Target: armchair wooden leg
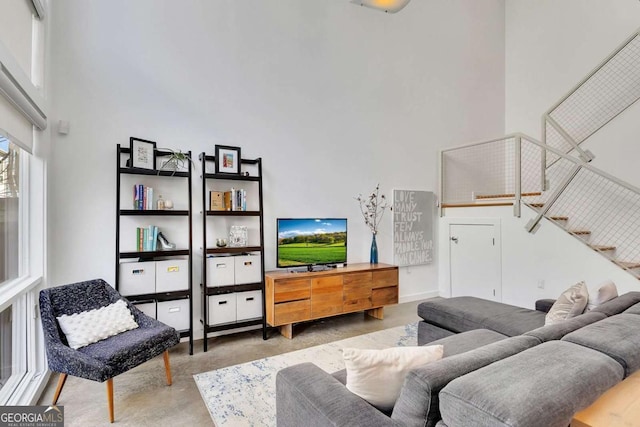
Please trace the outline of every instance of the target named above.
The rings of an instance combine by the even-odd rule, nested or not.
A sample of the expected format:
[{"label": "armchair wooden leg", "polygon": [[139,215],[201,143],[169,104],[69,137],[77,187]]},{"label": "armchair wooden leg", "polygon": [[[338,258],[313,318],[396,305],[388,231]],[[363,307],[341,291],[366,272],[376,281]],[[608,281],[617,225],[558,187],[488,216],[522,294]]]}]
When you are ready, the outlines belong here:
[{"label": "armchair wooden leg", "polygon": [[113,378],[111,378],[106,381],[107,391],[108,406],[110,423],[114,423],[114,409],[113,388]]},{"label": "armchair wooden leg", "polygon": [[169,355],[169,353],[167,349],[163,354],[166,376],[167,381],[167,385],[171,386],[172,384],[172,378],[170,366]]},{"label": "armchair wooden leg", "polygon": [[63,387],[65,383],[68,376],[68,374],[61,373],[59,376],[57,387],[54,394],[52,405],[56,405]]}]

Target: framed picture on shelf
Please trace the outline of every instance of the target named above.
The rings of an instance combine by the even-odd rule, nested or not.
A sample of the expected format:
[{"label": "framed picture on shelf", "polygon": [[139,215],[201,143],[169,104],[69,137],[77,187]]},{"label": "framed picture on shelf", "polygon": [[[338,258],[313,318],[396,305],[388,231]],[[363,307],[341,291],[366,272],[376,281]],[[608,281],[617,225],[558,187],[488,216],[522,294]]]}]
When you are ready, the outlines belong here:
[{"label": "framed picture on shelf", "polygon": [[134,168],[148,169],[153,170],[155,169],[155,154],[156,144],[155,142],[131,137],[130,140],[131,161],[130,166]]},{"label": "framed picture on shelf", "polygon": [[215,145],[215,173],[217,174],[240,175],[241,171],[240,165],[241,161],[241,151],[240,147],[227,146],[219,145]]},{"label": "framed picture on shelf", "polygon": [[231,226],[229,236],[229,247],[246,247],[248,244],[248,230],[246,226]]}]

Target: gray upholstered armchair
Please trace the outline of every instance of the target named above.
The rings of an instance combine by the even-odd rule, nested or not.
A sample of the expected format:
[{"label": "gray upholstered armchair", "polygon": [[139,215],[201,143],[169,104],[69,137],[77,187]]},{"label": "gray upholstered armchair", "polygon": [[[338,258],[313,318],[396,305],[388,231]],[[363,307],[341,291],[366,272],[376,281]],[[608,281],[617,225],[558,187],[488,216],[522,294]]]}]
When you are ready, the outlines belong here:
[{"label": "gray upholstered armchair", "polygon": [[[53,401],[55,406],[68,375],[107,383],[108,406],[110,422],[114,422],[113,395],[113,377],[129,370],[163,353],[168,386],[172,383],[168,350],[179,342],[179,336],[176,330],[142,313],[101,278],[42,290],[40,294],[40,309],[49,369],[60,374]],[[74,350],[69,346],[56,317],[102,308],[119,300],[125,301],[139,327]]]}]

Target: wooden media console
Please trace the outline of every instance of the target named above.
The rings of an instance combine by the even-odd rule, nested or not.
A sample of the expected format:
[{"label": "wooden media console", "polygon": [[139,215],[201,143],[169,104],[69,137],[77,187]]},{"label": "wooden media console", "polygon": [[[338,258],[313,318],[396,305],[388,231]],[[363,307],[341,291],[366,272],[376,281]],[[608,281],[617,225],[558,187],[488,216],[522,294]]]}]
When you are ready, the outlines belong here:
[{"label": "wooden media console", "polygon": [[294,273],[286,271],[274,271],[265,273],[266,283],[265,301],[266,305],[266,320],[269,325],[280,328],[280,333],[289,339],[293,338],[293,324],[300,322],[328,317],[341,314],[362,311],[376,319],[384,319],[384,306],[398,303],[398,267],[394,265],[361,263],[323,271]]}]

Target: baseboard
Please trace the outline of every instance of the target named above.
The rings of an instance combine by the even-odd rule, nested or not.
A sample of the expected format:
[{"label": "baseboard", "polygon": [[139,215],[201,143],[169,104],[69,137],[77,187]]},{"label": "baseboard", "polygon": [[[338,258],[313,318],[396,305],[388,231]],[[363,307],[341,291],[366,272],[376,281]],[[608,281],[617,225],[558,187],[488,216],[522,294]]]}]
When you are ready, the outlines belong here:
[{"label": "baseboard", "polygon": [[416,301],[440,296],[439,290],[435,290],[433,291],[432,291],[420,293],[408,295],[404,295],[399,297],[399,303],[403,303]]}]

